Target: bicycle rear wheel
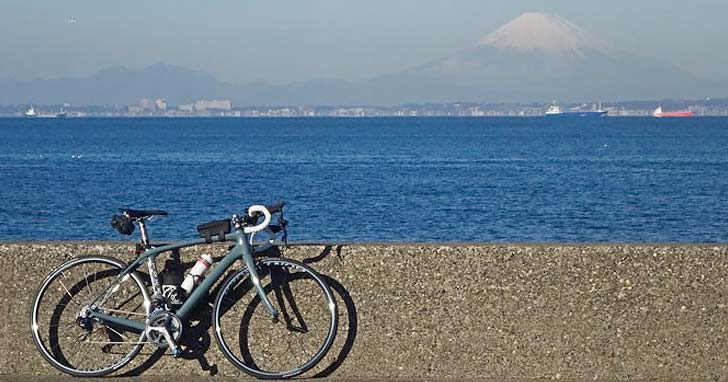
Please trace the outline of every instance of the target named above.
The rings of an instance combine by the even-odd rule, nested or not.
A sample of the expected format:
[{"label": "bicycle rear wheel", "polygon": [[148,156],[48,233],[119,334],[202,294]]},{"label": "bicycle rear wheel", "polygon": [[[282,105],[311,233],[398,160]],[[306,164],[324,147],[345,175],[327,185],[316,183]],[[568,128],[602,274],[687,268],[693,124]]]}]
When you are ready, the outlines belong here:
[{"label": "bicycle rear wheel", "polygon": [[247,268],[237,272],[223,284],[216,299],[213,311],[213,320],[215,336],[221,350],[234,365],[249,374],[258,378],[271,379],[287,378],[304,373],[316,365],[331,347],[335,336],[337,323],[336,303],[330,290],[321,277],[309,267],[294,260],[269,258],[258,262],[259,281],[269,299],[279,313],[277,323],[272,319],[255,289]]},{"label": "bicycle rear wheel", "polygon": [[[116,281],[125,264],[119,260],[102,256],[84,256],[66,262],[53,271],[44,281],[34,299],[31,315],[33,339],[42,356],[56,368],[65,373],[81,377],[97,377],[116,371],[130,361],[140,350],[144,342],[144,334],[129,332],[121,328],[109,326],[98,320],[86,317],[87,306],[95,297]],[[118,285],[110,289],[106,298],[97,301],[95,309],[110,315],[132,319],[142,320],[147,316],[151,301],[143,282],[136,274],[121,278]]]}]

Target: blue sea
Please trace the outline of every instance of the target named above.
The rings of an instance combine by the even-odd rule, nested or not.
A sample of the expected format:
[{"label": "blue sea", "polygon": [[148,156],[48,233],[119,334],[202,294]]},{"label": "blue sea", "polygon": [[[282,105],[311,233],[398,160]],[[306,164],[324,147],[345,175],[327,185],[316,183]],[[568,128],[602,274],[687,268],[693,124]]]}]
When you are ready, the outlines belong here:
[{"label": "blue sea", "polygon": [[291,241],[335,241],[638,242],[728,242],[728,118],[608,118],[586,119],[513,118],[231,119],[113,119],[0,119],[0,240],[88,240],[125,239],[110,227],[110,218],[121,207],[166,209],[171,215],[149,222],[152,239],[195,238],[197,224],[242,212],[250,204],[286,200]]}]

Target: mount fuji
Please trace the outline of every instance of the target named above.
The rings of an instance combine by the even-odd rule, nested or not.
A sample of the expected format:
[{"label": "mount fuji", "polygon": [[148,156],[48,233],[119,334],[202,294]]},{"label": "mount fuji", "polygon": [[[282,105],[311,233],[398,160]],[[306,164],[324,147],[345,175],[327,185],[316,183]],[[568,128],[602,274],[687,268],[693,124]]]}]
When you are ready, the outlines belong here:
[{"label": "mount fuji", "polygon": [[578,26],[554,14],[546,13],[527,13],[522,15],[482,38],[475,46],[457,55],[436,60],[412,69],[402,74],[432,84],[441,98],[473,100],[484,102],[518,102],[558,100],[607,100],[685,98],[696,98],[715,95],[721,90],[714,83],[697,78],[688,72],[669,64],[611,49]]},{"label": "mount fuji", "polygon": [[492,103],[512,102],[591,101],[716,97],[725,96],[726,83],[700,79],[688,72],[670,64],[613,49],[573,23],[551,13],[533,12],[523,14],[483,37],[472,46],[456,55],[440,58],[406,70],[359,81],[325,80],[309,81],[280,85],[261,83],[238,85],[222,82],[205,73],[167,65],[158,64],[142,69],[117,68],[104,70],[88,78],[23,81],[8,80],[0,81],[0,104],[38,103],[45,104],[68,102],[76,104],[133,104],[143,97],[166,97],[171,104],[188,103],[200,98],[228,98],[236,105],[396,105],[410,103],[443,103],[461,101]]}]

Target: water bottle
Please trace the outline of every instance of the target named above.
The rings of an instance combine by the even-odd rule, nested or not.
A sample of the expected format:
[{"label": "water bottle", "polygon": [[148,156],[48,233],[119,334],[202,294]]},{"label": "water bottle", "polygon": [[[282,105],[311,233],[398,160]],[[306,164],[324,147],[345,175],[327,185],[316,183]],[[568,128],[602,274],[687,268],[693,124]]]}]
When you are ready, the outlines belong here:
[{"label": "water bottle", "polygon": [[205,254],[200,257],[185,278],[181,286],[188,296],[190,294],[194,287],[200,283],[204,276],[203,275],[213,262],[212,256]]}]

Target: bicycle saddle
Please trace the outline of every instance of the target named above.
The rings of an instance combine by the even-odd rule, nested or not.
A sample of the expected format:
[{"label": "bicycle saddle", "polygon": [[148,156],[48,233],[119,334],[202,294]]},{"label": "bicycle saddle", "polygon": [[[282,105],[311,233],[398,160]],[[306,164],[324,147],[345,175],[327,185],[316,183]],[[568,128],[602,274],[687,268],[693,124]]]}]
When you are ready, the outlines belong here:
[{"label": "bicycle saddle", "polygon": [[126,208],[120,208],[119,210],[121,213],[129,218],[147,218],[153,216],[166,216],[168,213],[162,210],[138,210]]}]

